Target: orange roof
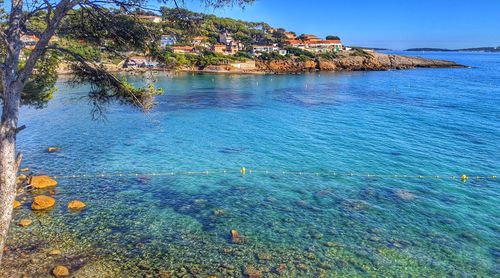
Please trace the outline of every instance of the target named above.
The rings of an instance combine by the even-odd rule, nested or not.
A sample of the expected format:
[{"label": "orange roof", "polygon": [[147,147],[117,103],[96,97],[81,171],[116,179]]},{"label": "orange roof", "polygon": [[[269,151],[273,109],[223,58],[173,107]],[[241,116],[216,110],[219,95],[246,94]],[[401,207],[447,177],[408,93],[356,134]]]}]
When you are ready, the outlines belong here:
[{"label": "orange roof", "polygon": [[195,49],[191,46],[172,46],[172,49],[175,50],[191,51],[192,51]]},{"label": "orange roof", "polygon": [[294,40],[287,40],[286,43],[291,45],[295,45],[308,44],[306,45],[315,44],[341,44],[341,41],[339,40],[314,40],[310,41]]},{"label": "orange roof", "polygon": [[40,39],[37,36],[33,35],[22,35],[21,38],[21,40],[30,40],[37,41]]},{"label": "orange roof", "polygon": [[205,36],[196,36],[192,38],[194,39],[192,40],[205,40],[209,38]]}]

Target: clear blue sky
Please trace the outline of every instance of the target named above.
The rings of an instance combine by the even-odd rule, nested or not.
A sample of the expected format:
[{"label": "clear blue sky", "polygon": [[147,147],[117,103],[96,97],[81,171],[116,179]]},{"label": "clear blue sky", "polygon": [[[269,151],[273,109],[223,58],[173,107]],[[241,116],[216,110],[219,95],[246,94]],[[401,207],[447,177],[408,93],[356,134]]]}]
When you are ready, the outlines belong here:
[{"label": "clear blue sky", "polygon": [[192,10],[252,21],[264,21],[276,27],[282,27],[299,33],[314,33],[321,36],[325,36],[329,34],[339,35],[347,45],[352,45],[401,49],[416,47],[427,47],[460,48],[486,46],[500,46],[500,0],[345,0],[341,1],[329,0],[258,0],[252,5],[248,6],[243,10],[239,8],[227,8],[219,10],[203,7],[195,0],[188,0],[185,7]]}]

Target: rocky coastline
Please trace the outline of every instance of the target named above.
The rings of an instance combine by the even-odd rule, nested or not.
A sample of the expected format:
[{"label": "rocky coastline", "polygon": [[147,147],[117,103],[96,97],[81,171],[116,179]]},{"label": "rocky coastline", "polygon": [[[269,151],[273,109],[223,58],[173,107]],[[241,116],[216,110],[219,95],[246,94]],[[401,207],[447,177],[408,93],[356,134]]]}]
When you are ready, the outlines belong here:
[{"label": "rocky coastline", "polygon": [[374,52],[367,55],[340,55],[334,59],[320,59],[304,61],[281,60],[269,61],[260,61],[256,63],[257,68],[262,71],[269,73],[292,73],[316,71],[377,71],[396,70],[422,68],[467,68],[467,66],[461,65],[451,61],[437,60],[427,59],[423,58],[379,53]]},{"label": "rocky coastline", "polygon": [[[235,74],[293,74],[309,72],[334,72],[357,71],[379,71],[398,70],[422,68],[468,68],[468,66],[462,65],[452,61],[429,59],[424,58],[373,52],[367,52],[363,55],[356,55],[351,52],[340,52],[338,56],[332,59],[326,59],[320,58],[304,60],[292,59],[272,60],[268,61],[260,60],[251,61],[243,63],[238,63],[219,65],[211,65],[204,67],[190,67],[177,69],[159,68],[123,68],[116,65],[108,64],[104,65],[107,70],[114,73],[139,74],[150,72],[179,72]],[[59,67],[59,74],[64,75],[72,75],[69,65],[63,65]],[[245,67],[240,66],[245,63]]]}]

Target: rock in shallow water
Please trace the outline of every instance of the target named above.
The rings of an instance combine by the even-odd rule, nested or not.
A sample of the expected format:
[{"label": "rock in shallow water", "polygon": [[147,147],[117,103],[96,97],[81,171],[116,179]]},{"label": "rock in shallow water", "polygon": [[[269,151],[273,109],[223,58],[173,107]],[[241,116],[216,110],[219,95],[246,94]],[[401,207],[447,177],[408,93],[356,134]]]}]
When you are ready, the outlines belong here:
[{"label": "rock in shallow water", "polygon": [[61,150],[61,148],[57,147],[48,147],[47,150],[50,154],[51,153],[57,152]]},{"label": "rock in shallow water", "polygon": [[246,266],[243,270],[244,274],[249,278],[260,278],[262,275],[262,271],[259,270],[252,266]]},{"label": "rock in shallow water", "polygon": [[231,242],[235,244],[240,244],[244,243],[245,239],[245,237],[241,235],[240,235],[238,231],[233,229],[230,233]]},{"label": "rock in shallow water", "polygon": [[21,219],[19,223],[18,224],[19,226],[24,227],[30,226],[32,224],[32,220],[28,219]]},{"label": "rock in shallow water", "polygon": [[401,189],[397,189],[394,191],[394,195],[400,199],[404,201],[412,201],[416,199],[416,198],[415,194],[407,190]]},{"label": "rock in shallow water", "polygon": [[43,210],[48,209],[54,206],[55,204],[55,200],[51,197],[43,195],[35,196],[33,202],[31,206],[32,210]]},{"label": "rock in shallow water", "polygon": [[62,254],[61,250],[57,249],[52,249],[54,250],[51,250],[48,254],[52,256],[56,256]]},{"label": "rock in shallow water", "polygon": [[81,210],[86,207],[86,204],[84,202],[77,200],[73,200],[68,203],[68,209],[73,210]]},{"label": "rock in shallow water", "polygon": [[70,274],[69,269],[67,267],[60,265],[58,266],[57,266],[52,270],[52,274],[56,277],[68,277]]},{"label": "rock in shallow water", "polygon": [[44,188],[57,186],[58,182],[48,176],[33,176],[31,179],[29,184],[34,188],[37,189],[42,189]]},{"label": "rock in shallow water", "polygon": [[13,208],[15,209],[21,206],[22,205],[19,201],[15,200],[14,200],[13,204]]}]

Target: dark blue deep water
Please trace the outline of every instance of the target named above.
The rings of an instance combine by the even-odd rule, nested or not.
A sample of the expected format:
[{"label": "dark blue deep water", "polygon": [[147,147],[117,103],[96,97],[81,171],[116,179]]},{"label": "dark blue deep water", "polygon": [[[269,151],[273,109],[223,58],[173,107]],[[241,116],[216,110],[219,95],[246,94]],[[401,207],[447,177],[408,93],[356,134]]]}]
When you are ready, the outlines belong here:
[{"label": "dark blue deep water", "polygon": [[[107,121],[92,121],[88,102],[82,98],[89,89],[85,86],[71,87],[61,80],[54,98],[44,110],[24,108],[20,119],[28,128],[20,134],[18,148],[24,152],[24,165],[34,172],[56,176],[60,185],[50,192],[58,202],[53,210],[43,214],[32,214],[28,203],[15,215],[43,219],[44,230],[67,234],[129,277],[155,276],[166,273],[199,277],[214,275],[219,277],[240,276],[253,270],[271,278],[278,275],[308,277],[319,275],[424,277],[435,276],[500,276],[500,181],[491,177],[500,174],[500,55],[473,53],[405,53],[455,61],[473,67],[466,69],[423,69],[381,72],[319,73],[296,75],[239,75],[155,74],[152,78],[165,92],[154,111],[147,116],[132,108],[116,104],[108,107]],[[69,213],[65,206],[72,198],[87,202],[87,208],[79,214]],[[235,229],[247,239],[241,244],[233,244],[229,238],[230,229]],[[45,151],[48,146],[61,146],[62,151],[50,154]],[[30,230],[13,227],[19,233],[29,233],[38,228],[35,224]],[[465,184],[456,179],[463,174],[470,176]],[[426,176],[421,178],[401,178],[392,175]],[[132,80],[142,84],[144,76],[133,76]],[[190,171],[210,171],[206,174],[180,173]],[[241,166],[247,167],[246,176],[239,173]]]}]

